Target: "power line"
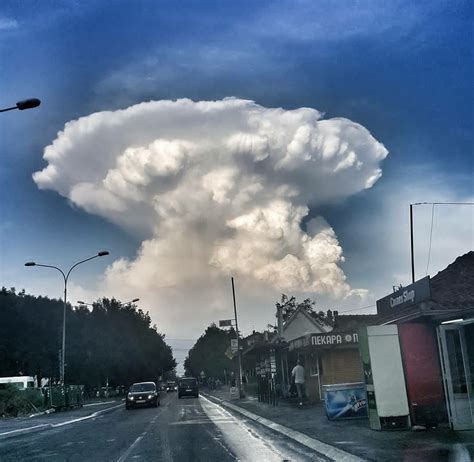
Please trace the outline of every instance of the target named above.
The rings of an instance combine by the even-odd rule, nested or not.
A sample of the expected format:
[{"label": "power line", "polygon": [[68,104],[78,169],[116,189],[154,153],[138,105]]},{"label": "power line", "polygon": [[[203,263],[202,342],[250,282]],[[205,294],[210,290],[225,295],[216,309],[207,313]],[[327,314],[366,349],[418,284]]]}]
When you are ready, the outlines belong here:
[{"label": "power line", "polygon": [[418,203],[414,203],[411,205],[474,205],[474,202],[419,202]]},{"label": "power line", "polygon": [[373,305],[369,305],[362,307],[361,307],[354,309],[343,311],[340,313],[343,314],[349,312],[360,311],[368,308],[375,307],[376,307],[376,304],[371,304]]},{"label": "power line", "polygon": [[434,217],[434,212],[435,204],[432,204],[431,222],[430,233],[429,246],[427,263],[425,275],[429,275],[428,274],[429,267],[431,254],[432,242],[433,227]]}]

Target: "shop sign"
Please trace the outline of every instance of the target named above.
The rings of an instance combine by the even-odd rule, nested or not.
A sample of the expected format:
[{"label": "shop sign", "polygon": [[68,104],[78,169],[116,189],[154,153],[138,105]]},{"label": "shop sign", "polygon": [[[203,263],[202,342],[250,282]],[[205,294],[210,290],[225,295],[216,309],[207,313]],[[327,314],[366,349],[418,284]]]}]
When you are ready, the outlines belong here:
[{"label": "shop sign", "polygon": [[425,278],[421,279],[410,285],[402,288],[395,292],[377,301],[377,314],[382,315],[386,315],[394,312],[417,304],[431,298],[430,277],[426,276]]},{"label": "shop sign", "polygon": [[274,353],[272,353],[270,357],[270,361],[271,371],[272,373],[276,373],[276,358]]},{"label": "shop sign", "polygon": [[292,350],[305,347],[309,345],[310,345],[310,337],[308,334],[307,336],[301,337],[290,341],[289,349]]},{"label": "shop sign", "polygon": [[311,345],[316,346],[328,346],[347,344],[354,344],[358,343],[358,333],[337,333],[332,334],[330,333],[328,334],[317,334],[311,336]]}]

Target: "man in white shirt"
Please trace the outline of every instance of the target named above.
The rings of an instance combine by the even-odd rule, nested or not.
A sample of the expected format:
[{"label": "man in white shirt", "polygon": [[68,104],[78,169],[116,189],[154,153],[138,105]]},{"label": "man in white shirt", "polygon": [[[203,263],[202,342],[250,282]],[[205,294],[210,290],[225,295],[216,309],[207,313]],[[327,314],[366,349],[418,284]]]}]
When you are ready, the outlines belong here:
[{"label": "man in white shirt", "polygon": [[305,372],[304,368],[301,364],[301,362],[298,358],[297,363],[297,365],[293,368],[292,372],[292,376],[294,380],[298,395],[299,399],[299,405],[302,406],[303,404],[303,395],[305,380]]}]

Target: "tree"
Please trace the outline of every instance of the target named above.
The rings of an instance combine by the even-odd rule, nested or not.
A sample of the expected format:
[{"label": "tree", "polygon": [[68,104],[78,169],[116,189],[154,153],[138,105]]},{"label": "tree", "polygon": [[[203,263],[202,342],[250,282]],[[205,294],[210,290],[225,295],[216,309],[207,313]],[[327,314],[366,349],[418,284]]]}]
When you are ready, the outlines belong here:
[{"label": "tree", "polygon": [[[152,324],[149,314],[133,305],[122,305],[118,300],[104,298],[94,303],[92,311],[85,307],[73,308],[67,305],[66,374],[67,383],[83,384],[90,388],[103,386],[108,381],[109,385],[127,385],[136,381],[157,380],[158,376],[174,369],[176,365],[170,346],[166,344],[164,335],[158,332],[156,326]],[[58,352],[61,344],[63,301],[27,295],[23,291],[17,294],[14,289],[2,289],[0,296],[0,375],[9,376],[21,374],[57,378],[58,374]]]},{"label": "tree", "polygon": [[184,364],[186,375],[190,376],[199,377],[201,372],[204,371],[206,377],[212,377],[224,380],[226,374],[235,369],[237,362],[228,358],[225,353],[230,344],[230,340],[236,337],[235,330],[232,329],[228,331],[218,328],[215,324],[211,324],[190,350]]},{"label": "tree", "polygon": [[308,298],[304,299],[302,302],[298,302],[294,296],[289,297],[285,294],[282,294],[280,302],[278,302],[274,305],[277,307],[277,310],[281,308],[282,312],[283,322],[286,322],[297,309],[301,307],[309,314],[314,317],[315,313],[314,308],[316,302]]}]

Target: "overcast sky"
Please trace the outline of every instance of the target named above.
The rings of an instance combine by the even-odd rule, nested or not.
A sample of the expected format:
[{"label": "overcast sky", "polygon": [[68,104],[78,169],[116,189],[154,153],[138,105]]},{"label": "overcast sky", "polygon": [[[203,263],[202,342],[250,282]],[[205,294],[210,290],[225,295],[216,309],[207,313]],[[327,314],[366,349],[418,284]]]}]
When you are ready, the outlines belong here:
[{"label": "overcast sky", "polygon": [[[235,276],[241,325],[245,333],[274,322],[274,304],[282,292],[315,299],[319,308],[364,313],[373,312],[375,300],[390,292],[393,285],[410,283],[408,205],[414,201],[473,201],[473,14],[471,1],[304,1],[256,2],[58,1],[3,1],[0,7],[0,35],[2,106],[33,96],[43,100],[40,109],[3,113],[1,124],[1,285],[59,298],[62,286],[57,274],[43,268],[24,268],[26,260],[66,267],[105,248],[112,254],[81,266],[71,275],[70,300],[92,301],[101,296],[114,296],[124,301],[140,297],[139,307],[150,312],[159,329],[173,339],[196,339],[211,322],[232,317],[230,277]],[[473,207],[437,206],[434,210],[432,245],[428,266],[431,206],[415,207],[416,275],[435,274],[473,246]]]}]

